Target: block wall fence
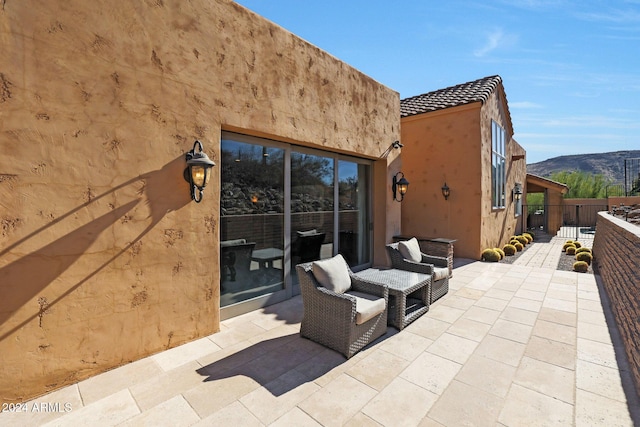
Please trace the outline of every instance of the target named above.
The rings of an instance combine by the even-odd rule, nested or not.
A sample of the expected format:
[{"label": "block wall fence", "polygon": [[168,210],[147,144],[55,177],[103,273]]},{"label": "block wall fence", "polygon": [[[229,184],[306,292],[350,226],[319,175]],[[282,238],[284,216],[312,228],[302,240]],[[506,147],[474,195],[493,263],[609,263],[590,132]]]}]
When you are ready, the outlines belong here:
[{"label": "block wall fence", "polygon": [[638,338],[640,334],[640,270],[638,266],[638,258],[640,254],[640,227],[609,215],[607,212],[599,212],[597,222],[597,231],[593,246],[595,267],[602,280],[605,289],[611,301],[611,307],[618,328],[623,340],[626,353],[638,395],[640,396],[640,342]]}]

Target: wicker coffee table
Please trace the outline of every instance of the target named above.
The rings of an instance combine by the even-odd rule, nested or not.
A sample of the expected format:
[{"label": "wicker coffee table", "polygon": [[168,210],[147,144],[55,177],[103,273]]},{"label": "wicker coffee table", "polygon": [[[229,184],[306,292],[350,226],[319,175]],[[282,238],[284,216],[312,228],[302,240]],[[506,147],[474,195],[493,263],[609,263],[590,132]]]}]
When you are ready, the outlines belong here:
[{"label": "wicker coffee table", "polygon": [[428,311],[429,307],[431,282],[431,276],[426,274],[418,273],[396,269],[385,269],[371,268],[355,273],[355,275],[366,280],[387,285],[389,290],[388,323],[400,330]]}]

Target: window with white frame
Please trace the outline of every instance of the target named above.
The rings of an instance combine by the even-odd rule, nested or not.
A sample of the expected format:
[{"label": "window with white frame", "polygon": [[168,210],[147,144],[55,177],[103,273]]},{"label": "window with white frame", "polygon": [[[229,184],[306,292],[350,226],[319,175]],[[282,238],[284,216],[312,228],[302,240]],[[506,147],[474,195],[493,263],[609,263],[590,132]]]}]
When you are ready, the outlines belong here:
[{"label": "window with white frame", "polygon": [[493,208],[504,208],[506,204],[505,190],[506,186],[506,156],[505,135],[505,131],[499,124],[492,120],[492,205]]}]

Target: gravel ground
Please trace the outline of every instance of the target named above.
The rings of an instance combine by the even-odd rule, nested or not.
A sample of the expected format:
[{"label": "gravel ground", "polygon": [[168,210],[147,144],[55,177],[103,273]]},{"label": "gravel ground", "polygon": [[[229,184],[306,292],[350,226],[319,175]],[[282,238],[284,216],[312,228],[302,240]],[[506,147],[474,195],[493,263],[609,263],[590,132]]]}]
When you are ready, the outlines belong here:
[{"label": "gravel ground", "polygon": [[[563,271],[573,271],[573,264],[576,260],[575,261],[575,256],[569,255],[563,252],[561,255],[556,269]],[[507,256],[503,259],[498,262],[508,264],[513,264],[523,253],[527,251],[530,245],[524,247],[523,251],[519,252],[512,256]],[[543,235],[537,235],[535,242],[546,242],[550,241],[550,237]],[[587,273],[593,274],[593,267],[590,265]]]},{"label": "gravel ground", "polygon": [[[568,271],[573,271],[573,263],[576,263],[575,255],[567,255],[564,251],[560,257],[558,264],[557,270]],[[591,264],[588,269],[587,273],[593,274],[593,268]]]}]

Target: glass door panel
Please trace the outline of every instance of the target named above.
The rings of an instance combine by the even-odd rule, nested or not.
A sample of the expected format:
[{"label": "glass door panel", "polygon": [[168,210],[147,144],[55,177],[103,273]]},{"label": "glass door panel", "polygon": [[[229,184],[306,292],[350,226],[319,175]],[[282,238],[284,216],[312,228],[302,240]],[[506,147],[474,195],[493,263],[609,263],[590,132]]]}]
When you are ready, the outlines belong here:
[{"label": "glass door panel", "polygon": [[371,259],[369,200],[370,165],[344,160],[338,160],[338,197],[339,239],[338,252],[341,253],[350,266],[356,266],[370,263]]},{"label": "glass door panel", "polygon": [[292,283],[298,283],[295,268],[297,264],[331,257],[333,253],[334,231],[334,159],[318,155],[293,151],[291,155],[291,232],[290,236],[291,248],[291,267]]},{"label": "glass door panel", "polygon": [[220,231],[221,307],[273,293],[284,289],[284,225],[285,203],[284,190],[285,150],[281,148],[238,141],[223,134],[221,145],[221,178]]}]

